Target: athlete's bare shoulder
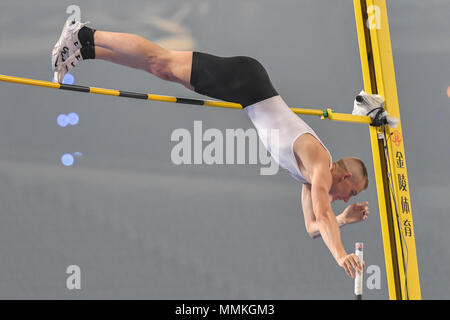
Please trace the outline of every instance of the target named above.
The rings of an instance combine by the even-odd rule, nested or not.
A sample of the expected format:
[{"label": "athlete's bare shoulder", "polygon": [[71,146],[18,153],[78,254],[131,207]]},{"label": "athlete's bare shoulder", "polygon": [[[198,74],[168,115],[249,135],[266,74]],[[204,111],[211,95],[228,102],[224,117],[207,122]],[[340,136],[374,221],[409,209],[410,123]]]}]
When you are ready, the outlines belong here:
[{"label": "athlete's bare shoulder", "polygon": [[295,142],[293,147],[296,158],[301,172],[304,177],[310,182],[314,170],[321,169],[329,169],[330,165],[330,156],[328,152],[319,140],[311,134],[307,133],[300,136]]}]

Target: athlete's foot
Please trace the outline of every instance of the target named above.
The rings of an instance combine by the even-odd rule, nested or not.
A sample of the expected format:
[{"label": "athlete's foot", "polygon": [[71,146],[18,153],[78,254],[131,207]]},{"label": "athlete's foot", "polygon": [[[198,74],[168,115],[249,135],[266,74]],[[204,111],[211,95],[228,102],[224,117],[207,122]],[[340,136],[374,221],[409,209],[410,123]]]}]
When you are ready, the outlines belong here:
[{"label": "athlete's foot", "polygon": [[54,73],[54,81],[56,81],[60,83],[62,83],[66,74],[77,65],[79,61],[83,60],[83,58],[81,52],[79,52],[83,49],[78,49],[74,54],[69,57],[63,62],[59,65],[57,69]]},{"label": "athlete's foot", "polygon": [[[52,67],[54,74],[54,81],[62,82],[66,73],[76,65],[79,61],[83,60],[83,52],[85,56],[87,51],[91,56],[94,52],[93,41],[93,34],[94,30],[84,26],[90,22],[82,23],[73,20],[69,18],[65,23],[59,39],[52,50]],[[91,48],[83,49],[81,48],[86,46]],[[93,57],[84,57],[84,59]],[[83,29],[82,33],[79,31]]]}]

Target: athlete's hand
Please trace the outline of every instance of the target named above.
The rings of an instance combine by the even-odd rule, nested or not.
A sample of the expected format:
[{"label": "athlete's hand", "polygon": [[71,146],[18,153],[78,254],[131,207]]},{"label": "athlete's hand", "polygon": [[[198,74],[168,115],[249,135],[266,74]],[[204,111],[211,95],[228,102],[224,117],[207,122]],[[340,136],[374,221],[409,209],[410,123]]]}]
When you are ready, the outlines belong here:
[{"label": "athlete's hand", "polygon": [[368,203],[367,201],[362,203],[357,203],[349,205],[342,213],[341,215],[342,217],[342,221],[346,224],[350,224],[365,220],[366,220],[368,216],[370,213],[368,207]]},{"label": "athlete's hand", "polygon": [[352,278],[355,278],[355,271],[361,274],[363,266],[364,265],[357,256],[353,253],[351,253],[336,259],[339,265],[339,266],[343,267],[348,275]]}]

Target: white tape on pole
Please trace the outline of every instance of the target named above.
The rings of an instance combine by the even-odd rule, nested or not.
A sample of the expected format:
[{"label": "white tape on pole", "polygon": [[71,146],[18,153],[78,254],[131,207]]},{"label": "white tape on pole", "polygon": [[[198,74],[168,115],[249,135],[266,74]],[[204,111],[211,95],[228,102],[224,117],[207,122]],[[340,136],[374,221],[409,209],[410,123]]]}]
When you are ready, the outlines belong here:
[{"label": "white tape on pole", "polygon": [[[354,289],[355,299],[360,300],[362,300],[363,288],[363,273],[362,271],[360,275],[357,271],[356,274],[354,284]],[[362,264],[363,262],[363,243],[358,241],[355,245],[355,254],[360,260]]]}]

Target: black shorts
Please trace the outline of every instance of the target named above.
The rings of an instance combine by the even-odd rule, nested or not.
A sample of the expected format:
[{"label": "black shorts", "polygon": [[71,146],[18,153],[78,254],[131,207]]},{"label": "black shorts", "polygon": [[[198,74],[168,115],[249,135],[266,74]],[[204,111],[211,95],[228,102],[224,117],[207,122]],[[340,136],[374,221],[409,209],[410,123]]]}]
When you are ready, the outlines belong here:
[{"label": "black shorts", "polygon": [[193,52],[193,57],[190,84],[194,87],[195,92],[217,99],[241,104],[244,107],[278,95],[277,91],[275,90],[265,69],[256,59],[249,57],[242,56],[232,57],[221,57],[199,52]]}]

